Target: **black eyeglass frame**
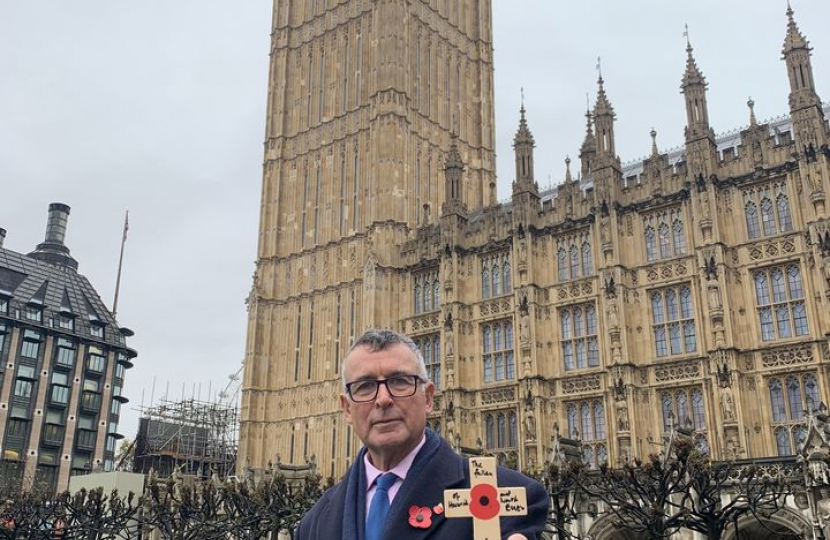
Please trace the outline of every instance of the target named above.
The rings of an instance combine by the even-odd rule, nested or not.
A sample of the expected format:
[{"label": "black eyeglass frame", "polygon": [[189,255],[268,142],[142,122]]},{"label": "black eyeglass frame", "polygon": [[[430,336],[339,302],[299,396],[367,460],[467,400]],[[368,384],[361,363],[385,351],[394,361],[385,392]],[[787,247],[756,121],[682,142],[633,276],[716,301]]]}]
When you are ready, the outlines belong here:
[{"label": "black eyeglass frame", "polygon": [[[426,383],[427,381],[418,375],[399,375],[384,379],[373,380],[369,379],[353,381],[346,384],[346,389],[350,399],[354,402],[359,403],[364,403],[376,400],[381,385],[385,386],[387,391],[392,398],[405,398],[413,396],[417,392],[419,383]],[[397,395],[393,393],[388,384],[390,380],[405,379],[410,381],[414,380],[411,393],[404,395]],[[363,383],[375,383],[375,390],[371,398],[361,399],[356,399],[352,393],[352,385]]]}]

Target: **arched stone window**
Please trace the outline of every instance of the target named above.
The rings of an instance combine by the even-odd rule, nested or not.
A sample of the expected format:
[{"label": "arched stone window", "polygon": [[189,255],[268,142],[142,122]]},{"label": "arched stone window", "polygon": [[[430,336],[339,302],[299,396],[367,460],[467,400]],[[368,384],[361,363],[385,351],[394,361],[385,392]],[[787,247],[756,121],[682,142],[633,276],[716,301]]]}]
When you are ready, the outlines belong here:
[{"label": "arched stone window", "polygon": [[804,422],[806,412],[818,406],[820,399],[816,376],[813,372],[788,375],[786,378],[774,377],[769,379],[768,384],[773,432],[776,443],[776,451],[779,456],[787,456],[795,454],[806,437],[806,426]]},{"label": "arched stone window", "polygon": [[649,214],[644,217],[644,240],[646,252],[646,257],[649,262],[675,257],[685,254],[687,243],[681,209],[677,207],[671,209]]},{"label": "arched stone window", "polygon": [[558,282],[576,279],[593,275],[594,271],[589,230],[584,231],[557,239],[557,264]]},{"label": "arched stone window", "polygon": [[767,341],[790,338],[794,336],[801,336],[809,334],[809,328],[804,300],[803,285],[799,265],[791,264],[784,267],[770,267],[758,270],[754,273],[753,278],[755,288],[758,317],[762,340]]}]

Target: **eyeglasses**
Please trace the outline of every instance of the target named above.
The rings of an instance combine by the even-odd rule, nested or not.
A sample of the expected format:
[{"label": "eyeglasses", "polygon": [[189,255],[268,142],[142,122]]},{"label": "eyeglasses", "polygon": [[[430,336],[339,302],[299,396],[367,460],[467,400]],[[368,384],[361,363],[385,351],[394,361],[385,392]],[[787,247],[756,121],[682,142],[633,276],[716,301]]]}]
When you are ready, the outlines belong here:
[{"label": "eyeglasses", "polygon": [[404,376],[398,376],[383,380],[360,380],[345,384],[347,391],[351,399],[355,402],[369,402],[376,399],[380,386],[384,385],[391,396],[399,398],[408,397],[414,395],[417,389],[418,383],[424,381],[417,375],[408,375]]}]

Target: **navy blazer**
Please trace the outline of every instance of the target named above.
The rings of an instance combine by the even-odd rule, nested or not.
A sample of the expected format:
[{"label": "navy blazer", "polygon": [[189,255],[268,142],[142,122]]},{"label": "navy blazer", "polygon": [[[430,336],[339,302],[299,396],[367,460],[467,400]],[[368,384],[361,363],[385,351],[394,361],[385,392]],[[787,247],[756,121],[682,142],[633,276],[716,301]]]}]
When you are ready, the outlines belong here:
[{"label": "navy blazer", "polygon": [[[413,505],[432,508],[444,500],[444,490],[469,488],[469,462],[454,451],[439,437],[440,442],[436,452],[414,477],[410,471],[390,507],[383,540],[473,540],[473,518],[450,518],[433,513],[431,526],[425,529],[415,528],[409,524],[409,508]],[[342,481],[326,492],[301,521],[294,540],[360,540],[359,538],[343,539],[344,509],[348,506],[353,507],[360,501],[354,501],[347,505],[347,479],[362,459],[362,451]],[[498,486],[507,487],[525,487],[527,494],[528,516],[501,518],[502,537],[506,538],[515,533],[522,533],[530,540],[541,540],[549,507],[549,499],[543,487],[537,482],[513,470],[499,467],[497,473]]]}]

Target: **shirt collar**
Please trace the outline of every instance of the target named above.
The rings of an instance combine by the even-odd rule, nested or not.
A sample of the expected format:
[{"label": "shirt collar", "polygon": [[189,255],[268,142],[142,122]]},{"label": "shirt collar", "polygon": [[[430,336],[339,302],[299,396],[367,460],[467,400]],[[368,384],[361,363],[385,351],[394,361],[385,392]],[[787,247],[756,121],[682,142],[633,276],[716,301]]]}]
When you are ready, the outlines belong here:
[{"label": "shirt collar", "polygon": [[388,471],[382,471],[377,468],[370,462],[368,451],[363,456],[366,480],[367,491],[373,487],[378,477],[388,472],[392,473],[402,480],[405,480],[407,473],[413,463],[416,456],[425,443],[426,438],[425,433],[418,445],[395,467]]}]

